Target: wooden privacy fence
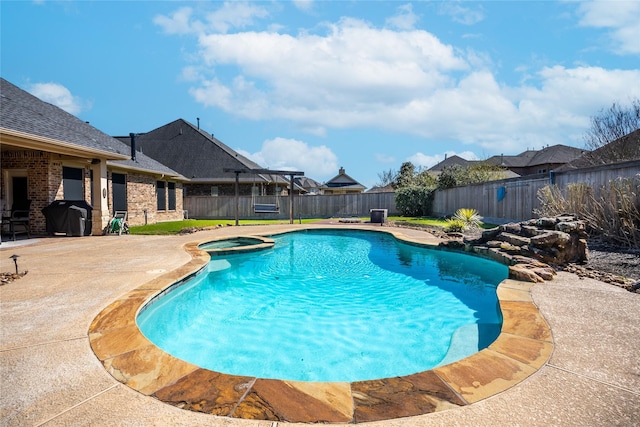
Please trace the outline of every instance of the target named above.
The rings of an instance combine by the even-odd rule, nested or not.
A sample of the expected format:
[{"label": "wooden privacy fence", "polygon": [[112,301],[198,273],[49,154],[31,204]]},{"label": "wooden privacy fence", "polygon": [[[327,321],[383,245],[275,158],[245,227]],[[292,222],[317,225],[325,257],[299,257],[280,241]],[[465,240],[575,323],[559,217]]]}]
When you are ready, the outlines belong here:
[{"label": "wooden privacy fence", "polygon": [[[294,196],[294,218],[368,217],[371,209],[388,209],[388,215],[397,214],[394,197],[396,193],[361,193],[357,194],[332,195]],[[238,201],[240,219],[289,219],[289,197],[259,196],[239,196]],[[183,201],[184,207],[190,218],[209,219],[234,219],[235,215],[236,198],[232,196],[185,196]],[[253,204],[273,204],[277,202],[279,209],[279,213],[255,213]]]},{"label": "wooden privacy fence", "polygon": [[585,182],[597,192],[610,181],[619,178],[630,178],[640,173],[640,160],[636,160],[612,165],[603,165],[563,172],[494,181],[479,184],[436,191],[434,195],[433,212],[434,216],[445,216],[452,215],[459,208],[474,208],[484,217],[486,222],[500,223],[514,221],[523,221],[536,217],[534,210],[540,208],[540,203],[537,196],[538,190],[554,182],[560,189],[565,189],[568,184]]},{"label": "wooden privacy fence", "polygon": [[[640,159],[619,164],[598,166],[559,173],[528,176],[436,191],[434,195],[433,216],[450,216],[459,208],[474,208],[489,222],[497,223],[528,220],[536,216],[534,212],[540,205],[537,195],[539,189],[553,182],[563,190],[568,184],[585,182],[597,191],[611,180],[621,177],[630,178],[640,173]],[[369,217],[371,209],[388,209],[388,215],[398,215],[395,203],[395,193],[359,193],[361,194],[300,196],[294,198],[294,218]],[[213,219],[235,219],[235,196],[184,196],[184,207],[190,218]],[[278,197],[279,213],[254,213],[254,204],[273,204],[277,199],[273,196],[241,196],[239,200],[239,219],[289,219],[289,197]]]}]

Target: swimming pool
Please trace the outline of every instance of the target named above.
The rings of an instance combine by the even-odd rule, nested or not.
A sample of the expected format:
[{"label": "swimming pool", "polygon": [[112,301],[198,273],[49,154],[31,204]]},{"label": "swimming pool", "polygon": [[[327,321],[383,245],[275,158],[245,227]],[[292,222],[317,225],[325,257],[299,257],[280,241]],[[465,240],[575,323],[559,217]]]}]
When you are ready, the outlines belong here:
[{"label": "swimming pool", "polygon": [[502,319],[494,289],[507,275],[507,266],[481,258],[406,244],[385,233],[353,230],[315,230],[272,236],[276,244],[272,249],[246,254],[214,256],[206,269],[149,304],[140,312],[137,321],[142,332],[154,343],[172,355],[208,369],[229,374],[303,381],[355,381],[412,374],[461,359],[486,347],[499,335]]}]

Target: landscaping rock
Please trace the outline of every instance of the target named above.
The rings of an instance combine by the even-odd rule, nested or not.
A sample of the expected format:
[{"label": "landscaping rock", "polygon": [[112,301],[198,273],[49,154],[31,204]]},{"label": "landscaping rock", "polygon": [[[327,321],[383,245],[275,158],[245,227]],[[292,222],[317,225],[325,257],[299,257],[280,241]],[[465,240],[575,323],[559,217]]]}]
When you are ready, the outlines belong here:
[{"label": "landscaping rock", "polygon": [[535,268],[528,264],[517,264],[509,267],[509,278],[522,281],[531,282],[535,283],[544,282],[544,279],[537,273]]},{"label": "landscaping rock", "polygon": [[559,231],[547,231],[549,232],[532,237],[530,240],[531,245],[537,248],[549,248],[554,247],[564,248],[570,243],[571,239],[571,235],[567,233]]},{"label": "landscaping rock", "polygon": [[505,224],[490,230],[485,230],[479,238],[466,242],[474,246],[483,245],[493,248],[499,248],[508,254],[532,257],[544,262],[552,264],[564,264],[570,262],[583,262],[587,260],[588,252],[584,222],[571,215],[563,215],[556,218],[542,218],[516,223]]},{"label": "landscaping rock", "polygon": [[531,244],[531,238],[521,236],[506,232],[502,232],[497,236],[497,240],[502,240],[500,241],[506,242],[514,246],[522,247]]}]

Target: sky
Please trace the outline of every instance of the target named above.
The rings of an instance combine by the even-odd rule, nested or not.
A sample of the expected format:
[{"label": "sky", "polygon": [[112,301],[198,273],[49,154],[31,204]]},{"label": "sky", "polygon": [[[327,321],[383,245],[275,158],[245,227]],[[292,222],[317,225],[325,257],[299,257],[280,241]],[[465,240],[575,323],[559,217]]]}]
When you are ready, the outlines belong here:
[{"label": "sky", "polygon": [[640,0],[591,2],[581,1],[231,1],[194,2],[168,1],[1,1],[0,6],[0,75],[8,81],[61,108],[113,136],[147,132],[181,118],[200,127],[265,168],[303,171],[318,182],[327,182],[343,167],[348,175],[369,188],[380,182],[383,171],[397,171],[404,161],[427,169],[451,154],[478,161],[499,154],[511,155],[557,143],[582,148],[591,119],[616,103],[624,107],[640,97]]}]

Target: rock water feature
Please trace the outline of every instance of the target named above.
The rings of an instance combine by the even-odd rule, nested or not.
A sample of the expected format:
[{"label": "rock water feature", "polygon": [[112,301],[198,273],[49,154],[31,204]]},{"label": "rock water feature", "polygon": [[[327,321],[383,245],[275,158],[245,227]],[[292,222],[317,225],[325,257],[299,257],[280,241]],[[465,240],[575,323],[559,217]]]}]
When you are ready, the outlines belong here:
[{"label": "rock water feature", "polygon": [[565,215],[556,217],[545,217],[517,223],[512,223],[501,225],[493,229],[483,231],[481,236],[473,239],[466,239],[460,235],[440,244],[446,247],[460,249],[486,256],[509,265],[509,277],[514,279],[531,282],[541,282],[552,279],[556,272],[552,266],[584,262],[588,259],[587,236],[584,222],[571,215]]}]

